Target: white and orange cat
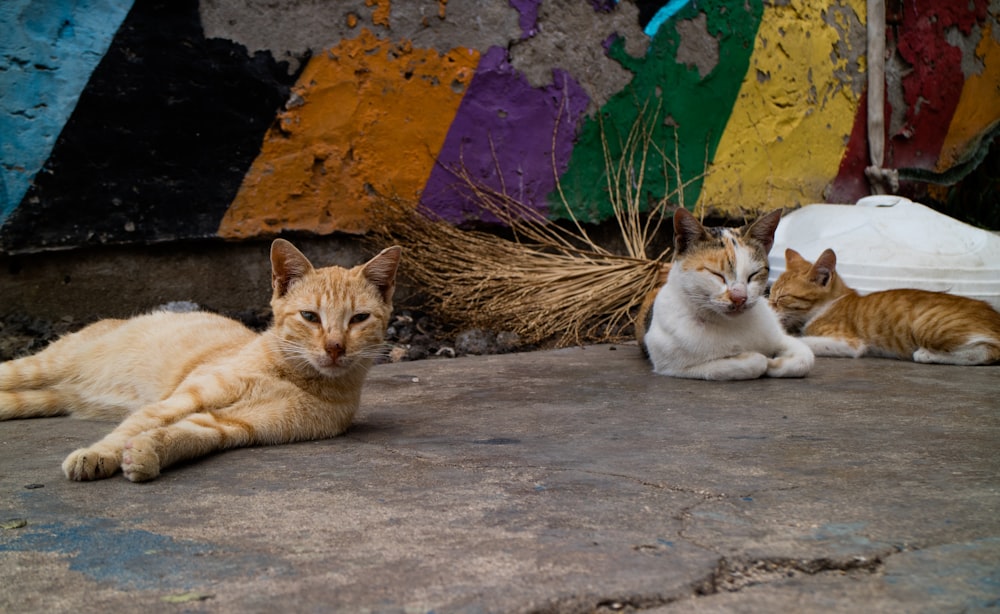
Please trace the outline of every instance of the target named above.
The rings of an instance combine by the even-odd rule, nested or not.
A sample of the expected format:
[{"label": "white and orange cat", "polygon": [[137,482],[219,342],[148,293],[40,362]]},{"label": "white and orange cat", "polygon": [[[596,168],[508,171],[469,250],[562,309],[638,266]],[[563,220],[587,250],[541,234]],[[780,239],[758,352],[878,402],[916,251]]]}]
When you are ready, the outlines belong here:
[{"label": "white and orange cat", "polygon": [[666,281],[638,317],[637,336],[656,373],[677,377],[713,380],[742,380],[762,377],[804,377],[814,364],[814,355],[805,344],[785,333],[764,296],[769,272],[767,257],[781,213],[776,210],[741,228],[705,227],[692,214],[681,208],[674,215],[674,258],[668,272],[665,268]]},{"label": "white and orange cat", "polygon": [[131,482],[154,479],[169,465],[224,449],[328,438],[347,430],[359,405],[362,385],[374,358],[383,350],[401,248],[389,247],[366,263],[348,270],[334,266],[316,269],[290,242],[278,238],[271,246],[273,324],[260,335],[229,318],[202,312],[178,313],[159,311],[126,320],[102,320],[55,342],[36,355],[0,364],[0,420],[72,414],[76,417],[123,420],[112,432],[91,446],[71,452],[62,465],[67,478],[80,481],[108,478],[120,469]]},{"label": "white and orange cat", "polygon": [[793,249],[785,252],[786,270],[772,285],[770,300],[787,330],[803,334],[802,340],[819,356],[883,356],[924,363],[963,365],[989,364],[1000,361],[1000,313],[983,301],[945,293],[913,289],[896,289],[877,292],[862,296],[846,285],[836,270],[836,253],[829,248],[811,264]]}]

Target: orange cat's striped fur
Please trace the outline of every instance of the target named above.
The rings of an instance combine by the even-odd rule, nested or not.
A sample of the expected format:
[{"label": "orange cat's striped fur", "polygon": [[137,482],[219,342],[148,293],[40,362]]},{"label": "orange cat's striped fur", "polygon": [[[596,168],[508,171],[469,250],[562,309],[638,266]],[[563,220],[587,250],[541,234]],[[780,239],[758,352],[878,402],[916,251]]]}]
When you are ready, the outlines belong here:
[{"label": "orange cat's striped fur", "polygon": [[108,478],[120,469],[130,481],[152,480],[168,465],[228,448],[326,438],[342,433],[350,424],[359,404],[362,385],[373,359],[382,351],[401,248],[388,248],[365,264],[349,270],[338,267],[316,268],[291,243],[278,238],[271,247],[273,324],[259,335],[235,321],[206,312],[178,313],[160,311],[127,320],[103,320],[57,341],[36,355],[0,364],[0,420],[71,414],[82,418],[124,419],[113,431],[92,446],[72,452],[62,464],[66,477],[78,481]]},{"label": "orange cat's striped fur", "polygon": [[862,296],[845,284],[836,271],[836,256],[832,249],[825,250],[813,265],[792,249],[786,252],[786,270],[773,284],[770,301],[787,329],[804,334],[802,339],[817,355],[858,357],[865,355],[891,357],[918,362],[963,365],[989,364],[1000,361],[1000,313],[983,301],[945,293],[911,289],[893,289]]}]

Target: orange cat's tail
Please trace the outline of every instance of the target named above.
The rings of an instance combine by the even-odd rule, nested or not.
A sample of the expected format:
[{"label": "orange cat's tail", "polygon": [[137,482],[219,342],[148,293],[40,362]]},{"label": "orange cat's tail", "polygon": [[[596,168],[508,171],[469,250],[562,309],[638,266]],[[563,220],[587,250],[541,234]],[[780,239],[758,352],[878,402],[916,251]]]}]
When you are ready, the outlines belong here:
[{"label": "orange cat's tail", "polygon": [[0,364],[0,420],[55,416],[67,414],[66,405],[58,392],[46,386],[52,383],[48,376],[44,358],[35,355]]}]

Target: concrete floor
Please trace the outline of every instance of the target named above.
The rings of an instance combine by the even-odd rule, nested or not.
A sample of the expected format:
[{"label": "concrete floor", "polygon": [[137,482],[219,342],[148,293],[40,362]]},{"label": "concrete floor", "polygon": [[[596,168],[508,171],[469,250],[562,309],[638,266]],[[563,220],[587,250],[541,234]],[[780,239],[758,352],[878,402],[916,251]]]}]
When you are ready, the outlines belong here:
[{"label": "concrete floor", "polygon": [[635,346],[604,346],[376,366],[357,422],[347,435],[333,440],[226,452],[167,472],[157,481],[134,485],[120,477],[83,485],[64,480],[59,468],[63,455],[102,436],[109,425],[61,418],[0,423],[0,522],[23,518],[26,526],[0,529],[0,612],[150,611],[155,612],[576,612],[648,610],[654,612],[964,612],[1000,608],[1000,367],[957,368],[872,359],[820,359],[808,379],[713,383],[653,376]]}]

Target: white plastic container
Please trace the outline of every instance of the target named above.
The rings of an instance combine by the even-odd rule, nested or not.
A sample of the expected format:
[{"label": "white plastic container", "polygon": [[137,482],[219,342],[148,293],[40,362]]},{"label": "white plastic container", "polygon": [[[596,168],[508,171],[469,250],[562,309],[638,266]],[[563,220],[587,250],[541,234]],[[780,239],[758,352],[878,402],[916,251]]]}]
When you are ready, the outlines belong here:
[{"label": "white plastic container", "polygon": [[947,292],[984,300],[1000,311],[1000,236],[961,222],[900,196],[873,196],[860,199],[856,205],[822,204],[809,205],[784,215],[775,233],[775,243],[769,255],[771,283],[785,270],[784,250],[790,247],[812,262],[827,248],[832,248],[837,254],[837,271],[848,285],[862,294],[893,288],[914,288]]}]

